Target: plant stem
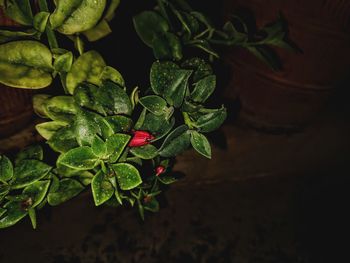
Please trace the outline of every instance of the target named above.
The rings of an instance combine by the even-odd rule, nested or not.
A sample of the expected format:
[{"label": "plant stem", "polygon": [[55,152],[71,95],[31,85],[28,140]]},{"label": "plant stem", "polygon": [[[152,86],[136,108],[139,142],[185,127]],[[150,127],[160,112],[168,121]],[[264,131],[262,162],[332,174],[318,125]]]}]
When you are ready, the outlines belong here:
[{"label": "plant stem", "polygon": [[[51,49],[56,48],[58,48],[58,45],[56,37],[54,31],[48,26],[46,26],[46,34],[48,39],[49,45]],[[46,0],[38,0],[39,7],[40,11],[49,12],[49,11]]]},{"label": "plant stem", "polygon": [[182,112],[182,113],[184,120],[185,123],[191,130],[193,127],[197,127],[196,126],[192,121],[188,113],[186,112]]}]

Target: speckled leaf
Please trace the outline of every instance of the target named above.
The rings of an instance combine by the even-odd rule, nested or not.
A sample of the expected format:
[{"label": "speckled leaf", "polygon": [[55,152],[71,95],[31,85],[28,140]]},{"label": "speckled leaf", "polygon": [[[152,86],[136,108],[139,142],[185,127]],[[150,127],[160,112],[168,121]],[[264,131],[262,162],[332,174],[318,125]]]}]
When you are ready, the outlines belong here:
[{"label": "speckled leaf", "polygon": [[151,87],[154,93],[158,95],[162,95],[164,93],[164,89],[170,85],[172,78],[171,74],[176,70],[180,69],[178,65],[172,62],[167,61],[163,62],[158,61],[153,63],[151,68],[150,75],[150,79]]},{"label": "speckled leaf", "polygon": [[225,108],[222,108],[202,116],[197,120],[196,124],[197,126],[200,130],[200,132],[211,132],[217,129],[222,125],[225,120],[227,116],[227,112]]},{"label": "speckled leaf", "polygon": [[57,5],[56,9],[50,17],[50,22],[52,27],[57,29],[61,33],[69,35],[85,31],[94,27],[100,19],[102,15],[106,5],[106,0],[62,0],[56,1]]},{"label": "speckled leaf", "polygon": [[0,182],[4,182],[5,183],[13,177],[13,166],[10,160],[4,155],[0,155]]},{"label": "speckled leaf", "polygon": [[112,128],[114,133],[127,132],[129,132],[132,126],[132,119],[129,118],[121,115],[117,115],[115,116],[111,116],[105,117],[105,120],[110,124]]},{"label": "speckled leaf", "polygon": [[53,150],[57,152],[64,153],[70,150],[71,149],[78,147],[79,145],[77,142],[75,133],[74,129],[70,126],[67,126],[60,129],[51,136],[50,138],[47,142]]},{"label": "speckled leaf", "polygon": [[199,153],[207,158],[211,159],[211,147],[209,142],[206,137],[202,134],[201,134],[196,131],[191,131],[191,143],[194,149]]},{"label": "speckled leaf", "polygon": [[103,70],[101,74],[100,79],[102,82],[110,80],[111,81],[117,84],[122,87],[126,86],[123,78],[120,72],[114,68],[109,66],[106,66]]},{"label": "speckled leaf", "polygon": [[97,98],[99,102],[106,112],[111,115],[116,114],[121,114],[130,115],[132,112],[132,105],[129,97],[125,91],[124,89],[123,89],[118,85],[112,82],[108,81],[109,82],[104,82],[102,86],[98,91],[97,96]]},{"label": "speckled leaf", "polygon": [[91,148],[86,146],[81,146],[83,147],[74,148],[63,154],[58,158],[57,163],[61,164],[74,169],[81,170],[88,170],[93,169],[96,165],[98,158],[93,152]]},{"label": "speckled leaf", "polygon": [[3,214],[0,220],[0,229],[9,227],[17,223],[18,222],[27,215],[28,212],[22,208],[21,203],[22,202],[14,201],[10,201],[4,205],[4,209],[6,209],[6,213]]},{"label": "speckled leaf", "polygon": [[159,149],[160,151],[169,144],[170,144],[170,142],[185,132],[189,129],[187,125],[181,125],[176,128],[170,133],[168,135],[164,141],[160,149]]},{"label": "speckled leaf", "polygon": [[67,124],[68,123],[57,121],[50,121],[52,122],[47,122],[39,124],[38,123],[35,127],[37,131],[41,136],[47,140],[48,140],[60,129],[66,126]]},{"label": "speckled leaf", "polygon": [[154,114],[159,116],[164,114],[168,107],[167,106],[167,102],[162,98],[158,96],[154,95],[150,95],[150,96],[143,97],[139,99],[140,104],[144,107],[149,111]]},{"label": "speckled leaf", "polygon": [[181,67],[187,69],[193,70],[193,82],[196,83],[200,80],[214,73],[213,72],[211,65],[209,64],[204,60],[200,58],[195,57],[187,60],[182,63]]},{"label": "speckled leaf", "polygon": [[96,135],[93,140],[92,145],[92,150],[95,155],[101,158],[104,158],[107,154],[107,145],[100,137]]},{"label": "speckled leaf", "polygon": [[90,51],[81,55],[73,64],[70,71],[67,75],[66,82],[67,89],[70,94],[73,94],[76,87],[81,83],[86,81],[87,82],[98,85],[100,84],[100,77],[106,65],[103,59],[100,54],[95,51]]},{"label": "speckled leaf", "polygon": [[99,125],[98,124],[98,119],[102,117],[92,112],[87,111],[80,109],[77,114],[76,116],[74,125],[76,138],[80,146],[86,145],[91,146],[91,145],[96,134],[101,134],[101,129]]},{"label": "speckled leaf", "polygon": [[31,198],[33,203],[32,203],[31,207],[33,208],[40,204],[42,202],[46,195],[50,185],[50,181],[48,180],[44,181],[38,181],[28,186],[23,190],[23,194],[27,195]]},{"label": "speckled leaf", "polygon": [[30,146],[20,151],[17,155],[15,161],[16,164],[23,160],[28,159],[43,160],[43,150],[41,146],[39,145],[32,145],[34,146]]},{"label": "speckled leaf", "polygon": [[148,113],[145,117],[144,121],[140,129],[145,130],[151,132],[154,137],[155,135],[155,139],[152,141],[156,141],[161,139],[169,133],[174,126],[175,124],[175,118],[171,118],[168,122],[165,115],[159,116],[157,116],[151,113]]},{"label": "speckled leaf", "polygon": [[46,87],[50,85],[52,81],[51,71],[52,73],[52,56],[50,50],[44,45],[35,41],[26,40],[24,41],[16,41],[7,43],[0,45],[0,83],[13,87],[22,88],[37,89]]},{"label": "speckled leaf", "polygon": [[190,143],[190,134],[187,132],[183,132],[182,134],[170,141],[167,145],[163,147],[163,149],[159,152],[160,156],[165,157],[173,157],[181,153],[187,149],[189,147]]},{"label": "speckled leaf", "polygon": [[108,179],[105,174],[104,175],[101,171],[96,174],[92,180],[91,185],[92,192],[94,201],[96,206],[98,206],[102,204],[112,197],[114,193],[114,189],[113,186]]},{"label": "speckled leaf", "polygon": [[130,149],[130,151],[134,156],[147,160],[155,158],[158,154],[158,151],[156,147],[150,144],[147,145],[139,147],[134,147]]},{"label": "speckled leaf", "polygon": [[76,103],[82,107],[93,110],[104,115],[106,115],[106,114],[102,107],[97,100],[97,94],[99,87],[95,85],[87,83],[81,83],[75,88],[74,93],[74,99]]},{"label": "speckled leaf", "polygon": [[138,170],[132,165],[127,163],[116,163],[118,164],[113,164],[112,167],[116,174],[119,185],[122,190],[130,190],[136,187],[142,183],[142,180]]},{"label": "speckled leaf", "polygon": [[216,87],[216,76],[214,75],[210,75],[198,81],[195,85],[195,87],[191,94],[191,98],[194,102],[203,103],[209,98],[214,91]]},{"label": "speckled leaf", "polygon": [[15,189],[21,188],[33,183],[43,178],[50,172],[51,168],[52,167],[40,161],[36,160],[21,160],[17,165],[14,170],[14,176],[12,184],[12,188]]},{"label": "speckled leaf", "polygon": [[54,191],[49,193],[47,199],[48,199],[48,203],[52,206],[56,206],[67,201],[76,196],[85,188],[77,181],[76,180],[67,178],[67,179],[60,180],[58,188]]},{"label": "speckled leaf", "polygon": [[134,15],[133,21],[135,29],[137,33],[143,42],[150,47],[153,47],[153,39],[160,33],[164,33],[168,31],[169,27],[167,21],[161,16],[157,13],[153,11],[145,11],[135,16]]},{"label": "speckled leaf", "polygon": [[110,162],[112,163],[117,161],[123,152],[129,141],[131,137],[130,135],[124,134],[115,134],[111,136],[106,140],[107,149],[107,153],[109,157],[110,155]]}]

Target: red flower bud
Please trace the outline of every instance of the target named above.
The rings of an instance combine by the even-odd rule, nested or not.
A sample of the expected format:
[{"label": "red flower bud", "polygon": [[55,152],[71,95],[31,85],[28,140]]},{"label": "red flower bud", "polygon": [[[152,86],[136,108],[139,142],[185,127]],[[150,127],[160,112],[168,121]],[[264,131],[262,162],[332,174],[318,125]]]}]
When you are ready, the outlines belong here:
[{"label": "red flower bud", "polygon": [[157,166],[155,170],[156,172],[156,176],[158,176],[165,172],[165,167],[163,166]]},{"label": "red flower bud", "polygon": [[146,131],[133,131],[133,137],[129,143],[129,147],[138,147],[143,146],[148,144],[155,138],[153,135]]}]

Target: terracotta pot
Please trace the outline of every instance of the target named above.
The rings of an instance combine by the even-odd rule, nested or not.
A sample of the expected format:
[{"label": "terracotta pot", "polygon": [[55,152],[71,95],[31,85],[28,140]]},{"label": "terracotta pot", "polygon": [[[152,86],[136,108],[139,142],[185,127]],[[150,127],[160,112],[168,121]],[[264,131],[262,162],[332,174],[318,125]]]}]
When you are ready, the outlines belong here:
[{"label": "terracotta pot", "polygon": [[[29,90],[20,89],[12,88],[0,84],[0,138],[3,138],[12,134],[18,131],[28,124],[32,118],[33,114],[32,103],[32,99],[33,91]],[[19,26],[15,22],[5,17],[1,9],[0,10],[0,26],[10,27],[14,27]]]},{"label": "terracotta pot", "polygon": [[283,64],[283,70],[275,73],[253,56],[244,50],[230,51],[226,60],[232,65],[233,75],[231,84],[226,95],[233,97],[238,95],[242,105],[242,111],[241,116],[255,126],[269,129],[282,128],[294,129],[299,128],[312,120],[321,109],[326,105],[338,82],[346,76],[350,67],[350,2],[339,0],[311,0],[307,1],[297,0],[226,0],[224,6],[225,17],[238,8],[246,8],[252,11],[256,17],[257,24],[260,27],[276,19],[277,14],[281,11],[288,23],[289,29],[289,37],[303,50],[303,54],[297,54],[285,50],[277,49],[278,54]]}]

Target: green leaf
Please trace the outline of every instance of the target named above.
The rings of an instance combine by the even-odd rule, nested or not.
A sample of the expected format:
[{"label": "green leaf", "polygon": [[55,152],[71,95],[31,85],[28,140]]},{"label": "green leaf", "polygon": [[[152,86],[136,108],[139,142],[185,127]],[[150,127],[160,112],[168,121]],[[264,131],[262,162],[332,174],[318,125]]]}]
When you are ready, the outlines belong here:
[{"label": "green leaf", "polygon": [[34,208],[30,208],[28,211],[29,216],[32,224],[33,229],[36,229],[37,225],[37,222],[36,213]]},{"label": "green leaf", "polygon": [[160,116],[158,115],[163,115],[168,108],[167,106],[167,102],[162,98],[158,96],[154,95],[150,95],[150,96],[143,97],[139,99],[140,104],[144,107],[149,111],[154,114]]},{"label": "green leaf", "polygon": [[169,185],[178,181],[177,178],[173,177],[175,176],[167,175],[160,175],[158,178],[160,182],[166,185]]},{"label": "green leaf", "polygon": [[38,42],[29,40],[23,41],[15,41],[0,45],[0,83],[11,87],[37,89],[46,87],[51,84],[52,80],[51,71],[52,73],[52,56],[50,50],[44,45]]},{"label": "green leaf", "polygon": [[184,133],[189,129],[187,125],[182,125],[176,128],[170,133],[168,135],[164,141],[160,149],[158,150],[160,151],[166,146],[170,144],[170,142],[179,136]]},{"label": "green leaf", "polygon": [[169,62],[155,62],[152,66],[150,75],[151,81],[151,86],[153,90],[156,94],[163,95],[167,102],[171,105],[176,107],[180,107],[183,101],[188,85],[188,80],[192,73],[192,70],[184,70],[180,69],[176,64]]},{"label": "green leaf", "polygon": [[67,126],[60,129],[51,136],[47,142],[53,150],[57,152],[64,153],[70,150],[71,149],[78,147],[79,145],[77,142],[74,129],[70,126]]},{"label": "green leaf", "polygon": [[53,29],[57,28],[58,31],[64,34],[70,35],[81,32],[85,31],[94,27],[100,19],[102,15],[106,5],[106,0],[98,0],[100,1],[92,0],[59,0],[61,1],[54,1],[57,2],[57,6],[54,12],[50,17],[50,22]]},{"label": "green leaf", "polygon": [[130,149],[130,151],[133,155],[142,159],[148,160],[151,159],[155,158],[158,154],[157,148],[154,146],[150,144],[147,145],[139,147],[134,147]]},{"label": "green leaf", "polygon": [[182,47],[180,39],[174,34],[172,33],[167,32],[163,33],[160,33],[154,36],[154,38],[152,42],[153,50],[155,58],[160,59],[170,59],[175,60],[177,61],[182,59]]},{"label": "green leaf", "polygon": [[52,122],[47,122],[39,124],[38,123],[35,127],[37,131],[41,136],[47,140],[48,140],[60,129],[66,126],[67,124],[66,122],[56,121],[50,121]]},{"label": "green leaf", "polygon": [[132,119],[129,118],[121,115],[117,115],[115,116],[111,116],[105,117],[105,119],[113,129],[113,133],[128,132],[129,132],[132,126]]},{"label": "green leaf", "polygon": [[73,56],[72,52],[68,52],[66,53],[61,55],[56,58],[55,59],[54,64],[54,68],[56,71],[61,73],[64,72],[64,73],[69,72],[72,66],[73,60]]},{"label": "green leaf", "polygon": [[82,146],[74,149],[72,149],[67,152],[63,154],[58,158],[57,163],[61,164],[74,169],[81,170],[88,170],[92,169],[96,166],[98,159],[98,158],[93,152],[91,148],[86,146]]},{"label": "green leaf", "polygon": [[7,16],[18,23],[22,25],[31,26],[32,24],[33,17],[29,0],[12,0],[10,1],[6,1],[6,5],[5,6],[4,11],[6,15]]},{"label": "green leaf", "polygon": [[225,108],[220,108],[222,109],[219,109],[204,115],[199,118],[196,122],[196,126],[199,128],[200,132],[211,132],[217,129],[222,125],[225,120],[227,116],[227,112]]},{"label": "green leaf", "polygon": [[118,85],[112,82],[108,81],[109,82],[104,82],[102,86],[98,91],[97,96],[97,98],[99,102],[104,109],[109,115],[120,114],[130,115],[132,112],[132,105],[129,97],[125,91]]},{"label": "green leaf", "polygon": [[56,96],[47,100],[45,104],[46,112],[46,113],[50,119],[57,121],[63,121],[69,123],[71,123],[74,117],[74,116],[77,112],[77,108],[75,104],[74,100],[72,96]]},{"label": "green leaf", "polygon": [[102,119],[102,117],[92,112],[80,109],[77,114],[75,120],[74,125],[76,138],[79,144],[79,145],[84,146],[84,145],[91,146],[92,143],[96,134],[100,134],[102,133],[101,129],[99,125],[99,119]]},{"label": "green leaf", "polygon": [[34,17],[33,21],[33,25],[36,30],[40,32],[44,32],[46,28],[47,23],[50,15],[50,13],[46,12],[38,12]]},{"label": "green leaf", "polygon": [[209,64],[204,60],[200,58],[195,57],[187,60],[182,63],[181,67],[186,69],[193,70],[193,82],[196,83],[200,80],[208,76],[213,74],[213,71],[211,65]]},{"label": "green leaf", "polygon": [[83,33],[90,42],[93,42],[98,40],[112,33],[112,31],[107,21],[103,19],[97,25],[92,28],[88,30],[83,32]]},{"label": "green leaf", "polygon": [[74,91],[74,99],[77,104],[82,107],[96,111],[101,114],[106,115],[106,114],[102,107],[99,103],[97,99],[97,93],[99,89],[100,88],[92,84],[86,83],[82,83],[77,86]]},{"label": "green leaf", "polygon": [[48,117],[46,111],[45,103],[46,103],[51,96],[46,94],[38,94],[33,96],[33,107],[34,111],[39,117],[46,118]]},{"label": "green leaf", "polygon": [[0,207],[0,219],[2,216],[3,215],[6,213],[6,209],[4,209]]},{"label": "green leaf", "polygon": [[43,178],[50,172],[51,168],[52,167],[40,161],[36,160],[21,160],[17,165],[14,170],[14,177],[12,182],[11,183],[13,189],[15,189],[22,188],[35,182]]},{"label": "green leaf", "polygon": [[142,180],[138,170],[132,165],[131,164],[123,163],[119,163],[111,165],[113,170],[115,171],[119,185],[122,190],[130,190],[136,187],[142,183]]},{"label": "green leaf", "polygon": [[190,143],[190,135],[187,131],[185,132],[184,132],[180,135],[172,140],[162,148],[162,149],[159,153],[160,156],[165,157],[173,157],[181,153],[187,149],[189,147]]},{"label": "green leaf", "polygon": [[43,150],[41,146],[39,145],[34,145],[24,149],[17,154],[15,162],[17,164],[21,161],[27,159],[32,159],[39,160],[39,161],[43,160]]},{"label": "green leaf", "polygon": [[209,142],[206,137],[202,134],[201,134],[196,131],[191,131],[191,143],[194,149],[199,153],[209,159],[211,159],[211,147]]},{"label": "green leaf", "polygon": [[203,103],[209,98],[214,91],[216,87],[216,76],[214,75],[210,75],[198,81],[195,85],[195,87],[191,94],[191,98],[194,102]]},{"label": "green leaf", "polygon": [[114,188],[110,181],[108,179],[105,174],[104,175],[101,171],[96,174],[92,180],[91,184],[92,192],[94,200],[96,206],[98,206],[104,203],[112,197],[114,193]]},{"label": "green leaf", "polygon": [[8,181],[13,177],[13,166],[10,160],[4,155],[0,155],[0,182],[6,183]]},{"label": "green leaf", "polygon": [[40,37],[40,33],[37,30],[33,29],[29,29],[22,31],[15,30],[17,31],[6,30],[0,29],[0,44],[12,41],[14,40],[28,38],[37,39]]},{"label": "green leaf", "polygon": [[95,155],[101,158],[104,158],[107,154],[107,145],[100,137],[96,135],[93,140],[92,145],[92,150]]},{"label": "green leaf", "polygon": [[147,202],[144,202],[143,206],[145,210],[147,210],[151,212],[158,212],[159,210],[159,204],[157,200],[155,199],[157,198],[151,197],[151,200]]},{"label": "green leaf", "polygon": [[32,202],[31,208],[34,208],[40,204],[44,199],[48,191],[50,185],[50,181],[48,180],[44,181],[39,181],[32,183],[34,184],[29,185],[25,188],[24,189],[22,193],[29,196],[32,200],[33,204]]},{"label": "green leaf", "polygon": [[76,196],[85,188],[77,181],[76,180],[67,178],[60,181],[59,184],[58,188],[54,191],[49,193],[47,199],[48,199],[48,203],[52,206],[56,206],[67,201]]},{"label": "green leaf", "polygon": [[164,33],[168,31],[169,30],[169,26],[166,20],[161,16],[157,13],[153,11],[145,11],[135,16],[134,15],[133,21],[135,29],[138,35],[144,43],[150,47],[153,47],[153,41],[156,36],[160,33]]},{"label": "green leaf", "polygon": [[114,68],[109,66],[106,66],[103,70],[100,77],[101,82],[107,81],[109,80],[117,84],[122,87],[126,86],[125,85],[125,82],[120,72]]},{"label": "green leaf", "polygon": [[103,59],[100,54],[95,51],[90,51],[81,55],[73,64],[70,71],[67,75],[66,83],[67,89],[70,94],[73,94],[75,89],[80,83],[87,82],[97,85],[101,84],[100,83],[100,77],[106,65]]},{"label": "green leaf", "polygon": [[26,216],[28,212],[22,208],[21,203],[22,202],[14,201],[10,201],[4,205],[5,210],[6,208],[6,213],[2,215],[1,219],[0,220],[0,229],[2,228],[6,228],[14,225]]},{"label": "green leaf", "polygon": [[129,141],[131,137],[130,135],[124,134],[115,134],[111,136],[106,140],[107,149],[107,153],[109,157],[110,155],[110,162],[112,162],[112,163],[117,161],[123,152]]},{"label": "green leaf", "polygon": [[175,124],[175,118],[171,118],[168,122],[166,115],[158,116],[151,113],[148,113],[145,117],[144,121],[140,129],[143,130],[150,132],[156,138],[152,141],[156,141],[161,139],[169,133],[174,126]]},{"label": "green leaf", "polygon": [[198,48],[204,51],[210,55],[214,56],[215,58],[219,58],[219,56],[217,52],[213,49],[208,41],[204,39],[197,39],[199,40],[192,41],[190,45]]}]

